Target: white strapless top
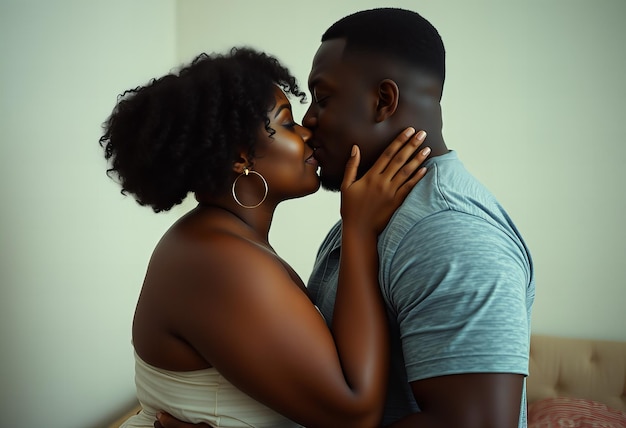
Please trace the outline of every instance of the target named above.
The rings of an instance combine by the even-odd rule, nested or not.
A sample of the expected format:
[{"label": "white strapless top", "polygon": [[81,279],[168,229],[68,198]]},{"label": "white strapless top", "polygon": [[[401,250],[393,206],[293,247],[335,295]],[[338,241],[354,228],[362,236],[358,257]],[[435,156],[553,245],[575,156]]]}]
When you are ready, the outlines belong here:
[{"label": "white strapless top", "polygon": [[193,423],[206,422],[214,427],[261,428],[265,427],[280,428],[299,428],[300,426],[243,393],[227,380],[214,368],[185,372],[163,370],[147,364],[135,352],[135,380],[138,398],[143,410],[138,414],[128,419],[121,427],[126,428],[152,428],[158,410],[164,410],[179,419]]}]

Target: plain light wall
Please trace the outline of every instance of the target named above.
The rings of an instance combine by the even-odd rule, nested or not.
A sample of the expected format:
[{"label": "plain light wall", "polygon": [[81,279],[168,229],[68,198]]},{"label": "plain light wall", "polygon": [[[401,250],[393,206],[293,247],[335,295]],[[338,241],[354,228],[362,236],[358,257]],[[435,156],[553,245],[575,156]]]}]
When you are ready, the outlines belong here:
[{"label": "plain light wall", "polygon": [[102,124],[115,105],[116,95],[170,69],[175,62],[175,4],[173,0],[44,1],[1,1],[0,6],[1,87],[0,112],[1,265],[0,330],[1,427],[96,428],[110,422],[113,414],[127,408],[134,397],[134,374],[130,330],[134,309],[150,252],[163,232],[180,212],[158,216],[119,194],[119,187],[105,175],[106,163],[98,143]]},{"label": "plain light wall", "polygon": [[[515,220],[533,252],[537,276],[537,297],[533,318],[533,332],[570,336],[626,340],[626,267],[626,234],[622,219],[626,200],[626,151],[623,131],[626,65],[624,21],[626,5],[622,0],[592,2],[579,0],[529,1],[332,1],[302,2],[286,1],[145,0],[96,2],[0,0],[1,93],[0,102],[0,186],[3,205],[1,220],[0,364],[2,427],[99,427],[132,402],[134,395],[132,349],[129,342],[132,315],[150,253],[164,230],[192,204],[190,200],[170,213],[156,215],[119,194],[119,188],[104,175],[105,163],[97,144],[101,123],[111,111],[118,93],[164,73],[202,51],[223,51],[234,45],[251,45],[274,54],[290,67],[305,88],[311,60],[323,31],[335,20],[353,11],[378,6],[399,6],[422,12],[439,30],[447,47],[448,71],[443,103],[446,139],[469,169],[494,192]],[[310,197],[284,203],[276,214],[270,241],[306,280],[320,240],[338,217],[338,195],[321,191]],[[295,117],[300,119],[306,107],[295,104]]]}]

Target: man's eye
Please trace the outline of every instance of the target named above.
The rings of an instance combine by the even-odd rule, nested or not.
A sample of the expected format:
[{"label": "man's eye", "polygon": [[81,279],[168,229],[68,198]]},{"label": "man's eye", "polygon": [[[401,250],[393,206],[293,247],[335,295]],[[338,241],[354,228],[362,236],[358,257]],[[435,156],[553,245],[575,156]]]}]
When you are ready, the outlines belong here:
[{"label": "man's eye", "polygon": [[329,96],[323,96],[319,98],[317,98],[314,100],[315,104],[316,104],[323,107],[323,106],[327,104],[327,100],[329,99]]}]

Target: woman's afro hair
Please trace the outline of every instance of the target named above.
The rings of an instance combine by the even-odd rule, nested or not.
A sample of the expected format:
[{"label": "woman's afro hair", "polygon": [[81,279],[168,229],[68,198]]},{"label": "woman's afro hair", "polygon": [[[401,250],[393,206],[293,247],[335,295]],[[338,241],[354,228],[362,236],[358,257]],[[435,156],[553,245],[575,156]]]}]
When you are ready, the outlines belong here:
[{"label": "woman's afro hair", "polygon": [[148,205],[156,212],[167,210],[182,202],[189,192],[201,191],[210,194],[219,194],[229,187],[232,164],[241,149],[253,157],[255,146],[262,125],[271,136],[274,132],[269,126],[268,111],[273,107],[275,84],[304,103],[306,98],[287,68],[281,65],[276,58],[249,48],[232,48],[228,54],[202,54],[178,71],[150,81],[147,85],[128,90],[121,94],[111,115],[103,125],[104,133],[99,141],[104,150],[104,156],[111,163],[107,173],[120,182],[123,194],[131,193],[140,205]]}]

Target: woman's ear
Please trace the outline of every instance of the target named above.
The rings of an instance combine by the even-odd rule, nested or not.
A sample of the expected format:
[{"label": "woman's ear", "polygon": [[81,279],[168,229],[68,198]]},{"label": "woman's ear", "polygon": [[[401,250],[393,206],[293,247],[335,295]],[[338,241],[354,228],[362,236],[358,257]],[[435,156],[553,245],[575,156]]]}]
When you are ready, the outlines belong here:
[{"label": "woman's ear", "polygon": [[378,97],[375,118],[376,122],[381,122],[394,114],[398,107],[399,99],[399,88],[395,81],[388,79],[383,79],[378,86]]},{"label": "woman's ear", "polygon": [[232,169],[235,173],[239,174],[243,173],[245,168],[250,168],[252,164],[250,158],[250,156],[245,152],[240,152],[237,158],[233,163]]}]

